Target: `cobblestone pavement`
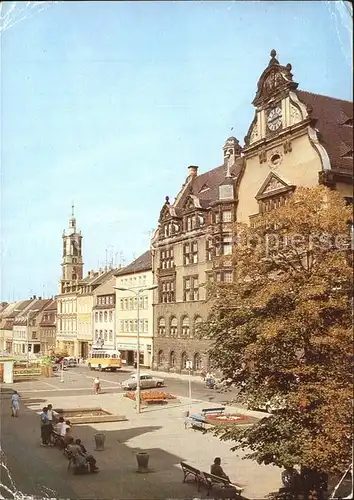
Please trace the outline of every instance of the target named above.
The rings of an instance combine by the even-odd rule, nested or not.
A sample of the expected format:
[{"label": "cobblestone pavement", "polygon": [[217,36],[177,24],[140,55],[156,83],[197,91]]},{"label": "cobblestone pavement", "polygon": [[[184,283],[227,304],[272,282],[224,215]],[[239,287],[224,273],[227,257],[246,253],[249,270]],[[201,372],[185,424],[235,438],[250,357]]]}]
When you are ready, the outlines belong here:
[{"label": "cobblestone pavement", "polygon": [[[13,476],[22,491],[43,496],[47,488],[54,491],[60,498],[115,499],[147,499],[192,498],[205,496],[205,490],[198,495],[195,484],[182,484],[183,477],[179,463],[185,461],[207,472],[215,456],[220,456],[225,470],[235,482],[244,484],[244,497],[249,498],[264,498],[266,494],[280,487],[280,469],[270,466],[260,466],[249,460],[242,460],[242,453],[230,452],[231,443],[223,442],[211,435],[185,428],[182,412],[189,408],[195,412],[209,404],[196,398],[191,402],[186,398],[179,398],[181,403],[160,407],[149,407],[140,415],[136,414],[133,403],[117,390],[98,395],[87,394],[65,386],[60,390],[33,393],[29,382],[24,382],[15,386],[23,394],[22,409],[19,419],[12,419],[9,415],[9,394],[3,393],[1,440]],[[67,468],[67,461],[59,450],[40,447],[38,413],[43,405],[50,402],[56,407],[68,408],[79,407],[100,407],[113,414],[124,414],[129,420],[124,422],[74,425],[74,435],[81,438],[87,447],[97,458],[100,471],[97,475],[74,476]],[[150,457],[151,474],[137,474],[136,453],[140,451],[147,451]],[[103,431],[106,435],[106,443],[104,452],[94,451],[94,434]],[[56,386],[56,381],[34,383],[38,391],[48,383]],[[257,415],[254,411],[246,413]]]}]

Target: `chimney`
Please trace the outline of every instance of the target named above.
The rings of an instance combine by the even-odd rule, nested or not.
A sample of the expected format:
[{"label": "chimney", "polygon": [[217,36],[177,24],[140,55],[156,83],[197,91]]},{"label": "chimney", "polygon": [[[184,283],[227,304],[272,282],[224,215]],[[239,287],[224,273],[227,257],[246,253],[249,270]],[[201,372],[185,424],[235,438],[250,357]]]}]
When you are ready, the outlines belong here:
[{"label": "chimney", "polygon": [[40,296],[39,295],[38,300],[42,300],[42,297]]},{"label": "chimney", "polygon": [[33,295],[33,299],[35,300],[37,298],[36,295]]},{"label": "chimney", "polygon": [[198,168],[200,167],[192,165],[188,167],[189,174],[189,178],[195,178],[198,174]]}]

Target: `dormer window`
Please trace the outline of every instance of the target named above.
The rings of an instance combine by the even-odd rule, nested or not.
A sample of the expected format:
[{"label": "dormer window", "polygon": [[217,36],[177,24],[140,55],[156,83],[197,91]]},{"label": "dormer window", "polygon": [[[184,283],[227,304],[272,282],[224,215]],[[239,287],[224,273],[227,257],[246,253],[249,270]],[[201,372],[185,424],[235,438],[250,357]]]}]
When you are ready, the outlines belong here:
[{"label": "dormer window", "polygon": [[349,118],[345,123],[344,121],[344,125],[351,127],[353,127],[353,118]]}]

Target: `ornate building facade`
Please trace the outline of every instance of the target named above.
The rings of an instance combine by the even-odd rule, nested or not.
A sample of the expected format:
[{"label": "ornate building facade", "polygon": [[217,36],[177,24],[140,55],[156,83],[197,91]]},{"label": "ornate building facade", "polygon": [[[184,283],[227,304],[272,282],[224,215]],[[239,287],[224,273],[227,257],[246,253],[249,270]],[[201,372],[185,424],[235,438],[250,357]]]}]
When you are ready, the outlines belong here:
[{"label": "ornate building facade", "polygon": [[253,101],[255,112],[242,148],[236,138],[230,136],[223,148],[223,165],[198,176],[198,167],[191,166],[186,181],[172,204],[167,196],[161,211],[157,229],[151,241],[153,270],[158,287],[154,301],[154,368],[173,371],[184,371],[187,360],[192,361],[194,373],[208,368],[208,342],[196,336],[199,321],[206,319],[209,309],[204,285],[210,277],[219,281],[232,281],[232,271],[227,256],[232,254],[232,226],[235,221],[253,224],[259,213],[280,205],[299,186],[314,186],[322,183],[338,191],[352,204],[353,196],[353,106],[350,102],[297,90],[298,85],[293,79],[291,64],[282,66],[276,58],[276,52],[272,49],[270,62],[259,78],[256,95]]}]

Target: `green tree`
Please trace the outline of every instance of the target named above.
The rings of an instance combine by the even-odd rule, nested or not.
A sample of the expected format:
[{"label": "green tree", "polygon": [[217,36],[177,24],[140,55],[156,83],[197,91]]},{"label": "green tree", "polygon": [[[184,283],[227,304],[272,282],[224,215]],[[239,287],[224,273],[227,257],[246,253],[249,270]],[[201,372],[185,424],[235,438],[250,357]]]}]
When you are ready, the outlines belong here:
[{"label": "green tree", "polygon": [[213,283],[209,285],[211,312],[207,322],[202,325],[201,334],[210,339],[210,360],[213,367],[221,369],[225,378],[232,378],[239,389],[240,400],[250,402],[255,406],[277,399],[282,403],[280,410],[250,427],[231,426],[217,431],[221,439],[234,441],[234,449],[247,449],[246,458],[254,459],[259,463],[287,466],[296,464],[329,473],[341,473],[347,468],[351,460],[353,378],[352,293],[352,263],[348,222],[353,214],[339,194],[321,186],[314,188],[298,188],[284,205],[258,217],[253,227],[243,224],[235,224],[235,242],[232,260],[234,278],[232,283]]}]

